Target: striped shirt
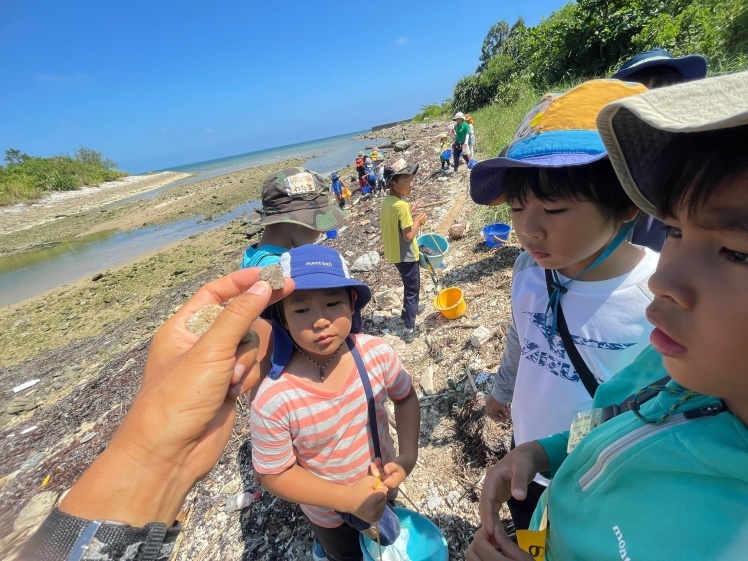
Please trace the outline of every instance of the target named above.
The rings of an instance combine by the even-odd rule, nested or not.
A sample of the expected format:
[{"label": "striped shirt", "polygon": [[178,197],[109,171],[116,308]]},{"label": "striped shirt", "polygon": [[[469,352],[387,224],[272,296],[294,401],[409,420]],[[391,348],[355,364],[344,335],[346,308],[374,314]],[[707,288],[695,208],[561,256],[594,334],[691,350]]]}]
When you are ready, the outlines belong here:
[{"label": "striped shirt", "polygon": [[[252,457],[255,470],[262,474],[279,474],[296,464],[323,479],[348,486],[365,477],[374,455],[365,392],[355,363],[340,391],[331,393],[307,385],[286,369],[277,380],[265,379],[252,404],[251,422],[252,436]],[[411,387],[411,379],[392,347],[380,338],[360,334],[351,335],[362,357],[371,384],[376,406],[377,422],[384,465],[395,458],[394,444],[389,432],[387,410],[384,405],[387,399],[400,400],[407,396]],[[301,508],[313,523],[323,527],[332,528],[340,526],[343,522],[340,516],[332,509],[301,504]]]}]

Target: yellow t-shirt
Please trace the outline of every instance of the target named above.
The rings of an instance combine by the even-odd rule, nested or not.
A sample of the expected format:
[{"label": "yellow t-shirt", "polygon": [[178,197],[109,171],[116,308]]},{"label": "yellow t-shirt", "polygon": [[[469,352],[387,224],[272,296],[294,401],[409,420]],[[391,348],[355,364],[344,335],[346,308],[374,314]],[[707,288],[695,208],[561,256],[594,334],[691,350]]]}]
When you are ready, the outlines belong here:
[{"label": "yellow t-shirt", "polygon": [[389,194],[383,201],[380,213],[380,223],[385,256],[387,260],[393,263],[418,261],[419,253],[415,236],[411,242],[405,242],[402,236],[402,230],[414,225],[414,221],[408,203],[399,198]]}]

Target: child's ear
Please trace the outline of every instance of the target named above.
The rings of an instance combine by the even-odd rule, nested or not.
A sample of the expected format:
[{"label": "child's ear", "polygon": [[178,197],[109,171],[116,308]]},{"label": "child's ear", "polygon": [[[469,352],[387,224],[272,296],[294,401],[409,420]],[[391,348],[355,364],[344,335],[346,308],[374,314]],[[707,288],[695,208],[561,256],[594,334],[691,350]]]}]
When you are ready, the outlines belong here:
[{"label": "child's ear", "polygon": [[637,218],[641,212],[639,208],[637,207],[633,207],[624,217],[624,222],[629,222]]},{"label": "child's ear", "polygon": [[358,295],[357,291],[353,289],[350,289],[351,301],[351,309],[354,310],[355,308],[355,302],[357,301]]}]

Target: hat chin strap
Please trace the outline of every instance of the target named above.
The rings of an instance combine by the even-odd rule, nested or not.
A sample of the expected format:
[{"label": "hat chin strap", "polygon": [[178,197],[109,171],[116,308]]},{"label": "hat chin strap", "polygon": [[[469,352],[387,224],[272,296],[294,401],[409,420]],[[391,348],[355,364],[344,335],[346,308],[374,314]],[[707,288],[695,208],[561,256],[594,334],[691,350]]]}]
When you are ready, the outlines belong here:
[{"label": "hat chin strap", "polygon": [[620,228],[619,231],[600,256],[591,264],[581,272],[562,284],[557,269],[551,270],[553,281],[552,285],[553,291],[550,297],[545,313],[545,322],[547,326],[549,311],[552,311],[551,330],[547,332],[548,341],[551,342],[557,330],[557,310],[561,298],[568,290],[568,285],[594,269],[602,263],[625,241],[629,234],[633,229],[641,213],[640,211],[635,218]]}]

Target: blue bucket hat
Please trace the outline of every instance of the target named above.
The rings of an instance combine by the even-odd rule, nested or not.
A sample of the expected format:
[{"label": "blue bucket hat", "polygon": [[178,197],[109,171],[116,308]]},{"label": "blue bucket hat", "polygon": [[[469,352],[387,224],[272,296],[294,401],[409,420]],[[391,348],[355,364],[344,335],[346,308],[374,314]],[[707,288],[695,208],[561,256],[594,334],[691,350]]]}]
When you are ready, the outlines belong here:
[{"label": "blue bucket hat", "polygon": [[[351,277],[346,262],[338,252],[327,246],[309,244],[292,249],[279,258],[284,277],[293,279],[296,290],[324,289],[331,288],[349,288],[356,291],[357,295],[352,318],[351,333],[361,333],[362,324],[360,312],[371,299],[372,294],[368,285]],[[294,349],[293,342],[289,334],[281,325],[281,318],[277,309],[273,307],[271,311],[273,338],[272,368],[267,376],[272,379],[278,378],[290,359]]]},{"label": "blue bucket hat", "polygon": [[673,57],[667,50],[660,48],[656,48],[635,55],[621,66],[611,78],[624,80],[630,75],[641,70],[655,66],[666,66],[676,69],[681,75],[684,81],[690,81],[700,79],[706,77],[707,71],[707,59],[703,55],[697,54],[693,54],[680,57]]},{"label": "blue bucket hat", "polygon": [[339,178],[339,174],[337,173],[333,173],[331,177],[333,181],[334,180],[338,180]]}]

